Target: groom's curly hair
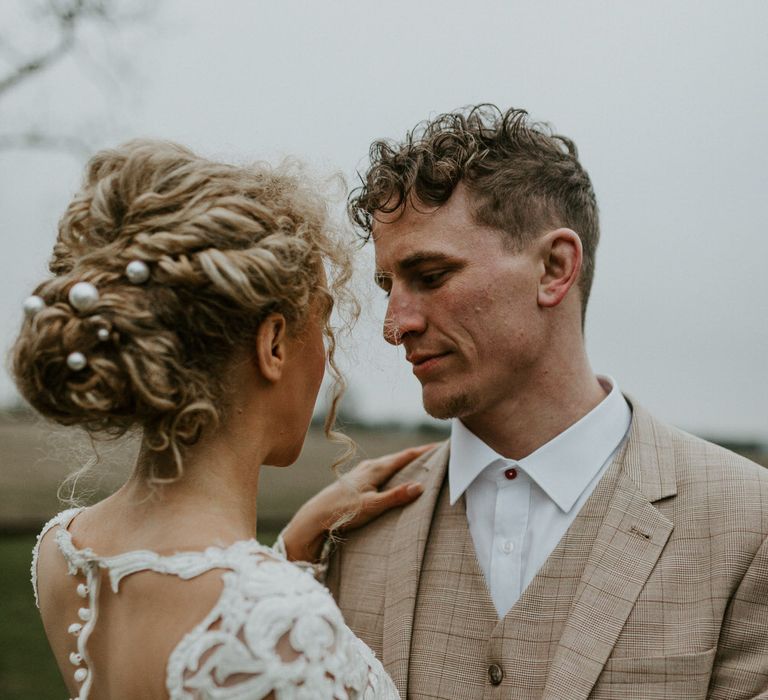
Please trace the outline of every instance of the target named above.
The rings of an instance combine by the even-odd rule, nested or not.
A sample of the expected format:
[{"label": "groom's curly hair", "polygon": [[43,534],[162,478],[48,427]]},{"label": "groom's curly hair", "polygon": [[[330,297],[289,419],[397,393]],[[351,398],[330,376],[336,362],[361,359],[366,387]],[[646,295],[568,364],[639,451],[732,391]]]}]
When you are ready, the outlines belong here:
[{"label": "groom's curly hair", "polygon": [[351,219],[363,230],[366,241],[370,238],[377,213],[396,213],[404,204],[438,206],[447,202],[459,182],[466,187],[471,197],[477,222],[505,232],[513,249],[519,249],[547,229],[566,226],[577,232],[581,239],[584,253],[580,282],[582,308],[586,308],[594,272],[594,260],[599,237],[598,207],[590,178],[578,159],[577,147],[569,138],[552,132],[548,125],[531,121],[524,109],[510,109],[504,112],[494,105],[482,104],[441,115],[418,124],[402,141],[376,140],[370,147],[370,165],[361,177],[362,185],[351,193],[348,204]]}]

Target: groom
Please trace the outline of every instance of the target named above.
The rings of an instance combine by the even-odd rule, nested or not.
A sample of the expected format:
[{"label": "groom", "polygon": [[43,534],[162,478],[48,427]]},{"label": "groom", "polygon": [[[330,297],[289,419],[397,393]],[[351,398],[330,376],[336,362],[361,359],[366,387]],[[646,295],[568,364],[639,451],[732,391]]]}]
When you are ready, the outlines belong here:
[{"label": "groom", "polygon": [[422,497],[403,509],[390,511],[364,528],[350,533],[331,561],[328,580],[349,625],[381,658],[404,697],[418,699],[747,698],[768,697],[768,470],[660,422],[619,390],[616,380],[593,374],[585,350],[583,329],[599,234],[596,196],[572,141],[528,120],[526,112],[483,106],[423,123],[401,143],[376,142],[364,184],[351,198],[352,216],[374,241],[378,283],[389,298],[384,333],[388,342],[402,346],[422,386],[425,409],[433,416],[453,419],[450,440],[410,464],[391,483],[416,480],[425,485]]}]

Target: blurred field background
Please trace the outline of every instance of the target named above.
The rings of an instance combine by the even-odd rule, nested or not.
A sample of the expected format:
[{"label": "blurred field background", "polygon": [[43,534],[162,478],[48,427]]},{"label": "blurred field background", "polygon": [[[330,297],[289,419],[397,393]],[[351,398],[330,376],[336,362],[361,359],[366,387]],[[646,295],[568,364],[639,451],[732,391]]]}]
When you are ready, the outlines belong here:
[{"label": "blurred field background", "polygon": [[[67,506],[57,499],[57,489],[67,475],[94,456],[94,448],[79,430],[54,427],[23,411],[0,412],[0,608],[0,699],[5,700],[58,700],[68,696],[49,650],[34,602],[30,579],[30,557],[36,534],[49,518]],[[298,462],[288,469],[263,467],[257,512],[259,520],[258,539],[270,545],[292,513],[311,495],[335,478],[329,467],[339,447],[325,440],[320,424],[313,424]],[[132,467],[137,447],[136,439],[125,439],[116,443],[97,443],[99,458],[88,479],[78,485],[78,493],[87,494],[87,503],[107,495],[122,483]],[[424,426],[409,430],[399,427],[383,425],[374,427],[350,426],[344,430],[358,442],[361,457],[376,456],[414,445],[435,441],[445,436],[439,429]]]},{"label": "blurred field background", "polygon": [[[0,683],[0,697],[4,700],[51,700],[66,697],[66,692],[48,648],[34,602],[30,581],[30,553],[40,526],[65,506],[57,498],[58,487],[69,473],[94,456],[94,447],[78,430],[50,426],[25,411],[0,412],[0,562]],[[313,424],[298,462],[288,469],[263,468],[257,510],[259,518],[258,538],[269,545],[299,505],[334,478],[329,468],[338,448],[326,440],[319,425]],[[97,443],[99,459],[88,479],[78,485],[78,492],[88,494],[89,501],[103,497],[120,485],[130,471],[137,447],[136,439],[126,439],[117,443]],[[441,439],[447,434],[433,426],[420,426],[411,430],[395,425],[363,426],[350,425],[345,430],[358,443],[361,456],[376,456],[411,446]],[[768,454],[757,445],[729,444],[727,446],[768,467]]]}]

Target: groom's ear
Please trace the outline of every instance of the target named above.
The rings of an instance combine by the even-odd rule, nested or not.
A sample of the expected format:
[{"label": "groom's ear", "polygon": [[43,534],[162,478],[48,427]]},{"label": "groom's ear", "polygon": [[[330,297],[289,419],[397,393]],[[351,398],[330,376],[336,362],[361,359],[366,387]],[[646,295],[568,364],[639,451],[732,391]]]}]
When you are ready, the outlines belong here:
[{"label": "groom's ear", "polygon": [[259,325],[256,335],[256,354],[255,358],[260,372],[265,379],[270,382],[276,382],[282,377],[286,356],[286,344],[287,324],[284,316],[279,313],[270,313]]},{"label": "groom's ear", "polygon": [[538,286],[538,304],[542,307],[554,307],[561,303],[571,288],[577,284],[583,260],[583,251],[581,241],[577,233],[570,229],[563,228],[545,233],[537,243],[542,263],[542,272]]}]

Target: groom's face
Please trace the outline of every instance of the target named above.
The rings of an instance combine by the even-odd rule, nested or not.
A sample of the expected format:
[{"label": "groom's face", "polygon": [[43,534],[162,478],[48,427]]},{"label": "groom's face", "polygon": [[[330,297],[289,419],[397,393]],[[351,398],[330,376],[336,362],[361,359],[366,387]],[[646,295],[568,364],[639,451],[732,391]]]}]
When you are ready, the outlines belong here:
[{"label": "groom's face", "polygon": [[389,296],[383,334],[389,343],[405,346],[406,356],[422,386],[424,407],[434,417],[481,418],[529,381],[546,334],[537,302],[537,285],[543,269],[534,245],[517,252],[505,244],[505,233],[474,222],[470,199],[464,188],[459,186],[449,200],[438,208],[409,206],[394,214],[378,214],[373,229],[377,268],[376,281]]}]

